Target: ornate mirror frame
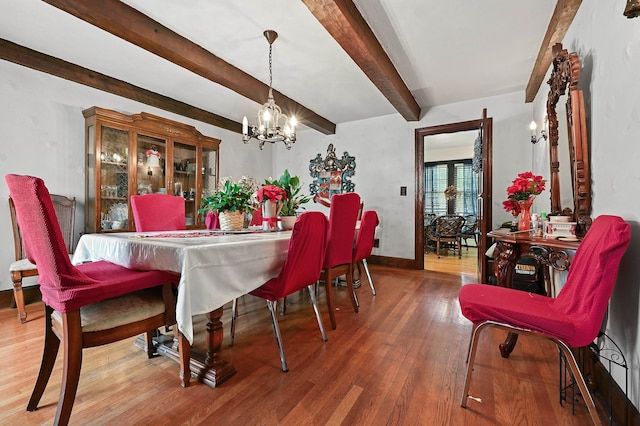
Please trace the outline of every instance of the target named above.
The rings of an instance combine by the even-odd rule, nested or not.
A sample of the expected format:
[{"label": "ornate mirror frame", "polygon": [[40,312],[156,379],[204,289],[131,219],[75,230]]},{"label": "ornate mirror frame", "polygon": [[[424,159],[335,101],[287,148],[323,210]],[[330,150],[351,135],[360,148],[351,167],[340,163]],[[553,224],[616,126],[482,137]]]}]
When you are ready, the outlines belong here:
[{"label": "ornate mirror frame", "polygon": [[[591,187],[588,142],[583,93],[578,87],[580,67],[580,60],[576,53],[569,54],[563,47],[561,43],[557,43],[552,47],[553,69],[549,81],[550,89],[547,102],[547,111],[549,130],[551,210],[552,214],[572,215],[577,224],[577,235],[584,235],[591,224]],[[560,97],[566,93],[568,88],[568,98],[566,106],[569,142],[569,154],[574,207],[573,212],[561,206],[560,189],[560,168],[558,150],[558,119],[556,109]]]}]

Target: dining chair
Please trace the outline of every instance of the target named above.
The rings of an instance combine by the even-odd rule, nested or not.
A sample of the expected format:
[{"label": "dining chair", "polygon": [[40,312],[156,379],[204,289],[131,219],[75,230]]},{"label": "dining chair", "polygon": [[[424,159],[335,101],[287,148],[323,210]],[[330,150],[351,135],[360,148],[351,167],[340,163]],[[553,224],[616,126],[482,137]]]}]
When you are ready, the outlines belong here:
[{"label": "dining chair", "polygon": [[[277,300],[307,287],[311,300],[323,341],[328,341],[318,308],[315,292],[315,284],[320,276],[327,241],[326,237],[328,224],[326,217],[322,212],[304,212],[297,218],[290,239],[287,257],[278,276],[269,280],[250,294],[266,300],[271,316],[274,331],[279,350],[283,372],[288,371],[282,340],[277,318]],[[235,324],[237,320],[237,311],[233,310],[231,322],[230,345],[234,344]]]},{"label": "dining chair", "polygon": [[630,241],[630,227],[621,217],[602,215],[595,220],[575,253],[565,284],[556,299],[510,288],[479,284],[465,284],[458,293],[462,314],[473,323],[472,335],[469,349],[467,371],[463,391],[461,406],[466,408],[480,333],[490,326],[518,334],[537,336],[550,340],[556,344],[568,365],[595,425],[599,425],[600,421],[591,396],[570,348],[575,348],[588,345],[598,336],[616,281],[620,261]]},{"label": "dining chair", "polygon": [[43,356],[38,376],[31,396],[27,405],[27,412],[36,410],[52,372],[61,341],[64,347],[63,364],[63,376],[54,424],[63,426],[69,422],[77,390],[84,348],[107,344],[143,333],[147,336],[147,355],[152,356],[153,350],[150,339],[151,332],[158,327],[175,323],[175,300],[171,283],[177,283],[175,274],[159,271],[134,271],[103,261],[92,262],[74,266],[69,259],[50,195],[43,181],[37,177],[9,174],[4,177],[15,207],[17,221],[20,226],[27,258],[37,265],[41,292],[45,308],[45,331]]},{"label": "dining chair", "polygon": [[[14,242],[15,261],[10,264],[9,269],[10,274],[13,285],[14,298],[18,312],[18,316],[21,323],[27,323],[27,315],[25,307],[24,295],[22,287],[22,279],[29,277],[34,277],[38,275],[37,267],[26,258],[23,246],[23,242],[19,225],[16,219],[15,208],[13,201],[9,196],[9,206]],[[75,222],[75,214],[76,202],[75,197],[70,198],[62,195],[51,194],[51,197],[58,222],[62,232],[67,253],[72,254],[75,246],[73,237]]]},{"label": "dining chair", "polygon": [[131,195],[131,204],[136,230],[138,232],[181,230],[186,230],[185,209],[185,202],[183,197],[164,194],[154,193],[153,194],[135,195]]},{"label": "dining chair", "polygon": [[353,284],[353,271],[352,267],[354,238],[360,202],[360,196],[354,192],[334,195],[330,201],[329,226],[327,236],[327,245],[320,280],[325,282],[326,296],[332,330],[336,328],[335,307],[332,283],[335,278],[345,275],[347,283],[347,288],[354,311],[358,313],[358,305]]},{"label": "dining chair", "polygon": [[371,256],[375,240],[375,230],[379,223],[378,214],[372,210],[368,210],[363,213],[353,250],[352,268],[357,268],[361,264],[366,273],[373,295],[376,296],[376,291],[370,273],[367,262],[367,258]]},{"label": "dining chair", "polygon": [[460,233],[464,224],[465,220],[463,216],[455,215],[443,215],[445,216],[440,216],[435,219],[435,229],[433,234],[428,235],[428,238],[436,242],[436,254],[439,259],[441,255],[441,246],[444,242],[448,244],[453,243],[457,247],[458,253],[458,257],[461,258],[461,238]]},{"label": "dining chair", "polygon": [[467,215],[463,226],[460,232],[460,235],[462,242],[468,251],[468,239],[473,239],[476,247],[478,246],[478,223],[476,215]]}]

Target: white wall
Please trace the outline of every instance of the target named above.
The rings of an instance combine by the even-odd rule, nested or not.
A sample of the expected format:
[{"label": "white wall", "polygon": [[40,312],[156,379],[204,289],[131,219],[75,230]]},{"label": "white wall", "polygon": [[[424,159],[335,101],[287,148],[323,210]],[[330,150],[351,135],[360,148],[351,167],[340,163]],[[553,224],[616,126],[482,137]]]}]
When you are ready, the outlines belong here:
[{"label": "white wall", "polygon": [[[640,158],[640,90],[637,84],[640,67],[640,19],[628,19],[622,15],[624,2],[607,2],[596,0],[584,0],[563,42],[563,47],[569,51],[578,53],[582,63],[579,86],[584,92],[590,149],[593,207],[592,217],[607,214],[622,216],[631,226],[633,232],[631,243],[622,261],[616,287],[611,299],[605,332],[617,342],[630,365],[629,380],[630,399],[636,407],[640,407],[640,340],[639,319],[640,293],[638,283],[640,275],[640,263],[636,260],[640,254],[640,199],[637,195],[640,187],[640,171],[637,163]],[[536,121],[541,122],[548,88],[544,84],[536,98]],[[617,382],[624,389],[624,376],[620,370],[613,372]]]}]

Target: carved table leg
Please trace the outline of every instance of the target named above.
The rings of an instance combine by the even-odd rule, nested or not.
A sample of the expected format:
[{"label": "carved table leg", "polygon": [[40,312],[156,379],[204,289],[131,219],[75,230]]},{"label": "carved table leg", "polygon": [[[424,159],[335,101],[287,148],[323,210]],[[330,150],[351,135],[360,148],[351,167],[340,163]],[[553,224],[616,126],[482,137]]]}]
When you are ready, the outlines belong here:
[{"label": "carved table leg", "polygon": [[205,337],[207,352],[203,354],[190,347],[187,339],[179,333],[173,346],[169,347],[162,345],[158,348],[158,352],[175,360],[180,363],[180,377],[182,387],[188,387],[191,375],[211,387],[216,387],[236,373],[235,367],[230,363],[224,360],[220,356],[220,350],[222,345],[223,335],[222,323],[220,319],[223,313],[222,307],[207,314],[208,319]]},{"label": "carved table leg", "polygon": [[[497,263],[497,285],[504,287],[511,287],[512,285],[515,265],[520,257],[520,251],[518,245],[505,242],[498,242],[496,247],[498,252]],[[515,333],[509,333],[504,342],[499,345],[499,349],[502,357],[507,359],[517,343],[518,335]]]}]

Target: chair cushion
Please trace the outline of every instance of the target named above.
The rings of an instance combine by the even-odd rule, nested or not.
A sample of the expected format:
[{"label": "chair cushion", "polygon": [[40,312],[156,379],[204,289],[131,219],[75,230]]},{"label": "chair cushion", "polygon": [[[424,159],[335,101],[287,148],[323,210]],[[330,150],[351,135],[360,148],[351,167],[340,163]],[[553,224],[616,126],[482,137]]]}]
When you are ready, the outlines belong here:
[{"label": "chair cushion", "polygon": [[22,260],[15,261],[10,264],[9,269],[10,272],[19,272],[26,271],[35,270],[37,269],[36,265],[35,265],[27,259],[20,259]]},{"label": "chair cushion", "polygon": [[502,287],[498,287],[486,284],[467,284],[462,287],[459,293],[459,301],[463,315],[476,324],[486,320],[490,320],[540,332],[566,342],[576,332],[571,319],[554,309],[555,299],[528,292]]},{"label": "chair cushion", "polygon": [[[165,311],[165,305],[162,296],[161,288],[155,287],[104,300],[100,302],[85,306],[80,309],[82,332],[88,332],[106,330],[146,319],[161,314]],[[54,310],[51,318],[55,321],[62,323],[62,316],[60,312]]]}]

